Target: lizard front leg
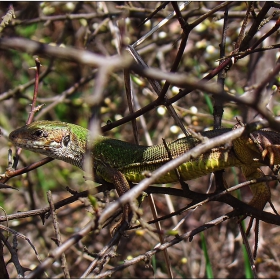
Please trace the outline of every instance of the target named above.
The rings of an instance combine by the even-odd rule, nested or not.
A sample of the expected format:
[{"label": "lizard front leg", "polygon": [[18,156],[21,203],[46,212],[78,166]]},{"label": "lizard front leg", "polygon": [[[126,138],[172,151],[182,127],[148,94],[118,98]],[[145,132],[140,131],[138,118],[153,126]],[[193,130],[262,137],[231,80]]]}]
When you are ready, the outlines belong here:
[{"label": "lizard front leg", "polygon": [[[99,167],[98,165],[96,172],[97,176],[103,179],[108,182],[113,183],[117,192],[120,197],[130,189],[129,183],[123,174],[119,171],[111,167],[104,165],[100,165]],[[126,223],[128,227],[130,224],[131,216],[132,212],[129,203],[128,203],[123,206],[123,212],[121,220],[115,224],[113,226],[110,230],[111,234],[113,235],[116,230],[124,223]]]}]

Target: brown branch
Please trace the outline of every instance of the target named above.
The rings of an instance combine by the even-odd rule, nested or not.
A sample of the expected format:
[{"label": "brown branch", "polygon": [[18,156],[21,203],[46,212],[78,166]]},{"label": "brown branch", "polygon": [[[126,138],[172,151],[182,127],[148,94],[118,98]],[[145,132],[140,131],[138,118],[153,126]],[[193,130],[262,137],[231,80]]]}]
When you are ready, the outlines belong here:
[{"label": "brown branch", "polygon": [[107,57],[104,57],[100,55],[94,54],[91,52],[83,50],[78,50],[74,48],[70,47],[64,47],[64,48],[41,43],[34,41],[22,38],[15,38],[5,38],[0,39],[0,49],[13,49],[23,51],[32,54],[48,56],[52,58],[58,58],[73,61],[94,67],[99,67],[106,66],[110,67],[111,71],[112,71],[129,67],[131,60],[127,55]]},{"label": "brown branch", "polygon": [[1,183],[4,183],[8,181],[9,179],[22,174],[26,173],[39,167],[55,159],[48,157],[47,157],[35,163],[29,165],[29,166],[16,170],[7,170],[4,175],[3,174],[0,178]]}]

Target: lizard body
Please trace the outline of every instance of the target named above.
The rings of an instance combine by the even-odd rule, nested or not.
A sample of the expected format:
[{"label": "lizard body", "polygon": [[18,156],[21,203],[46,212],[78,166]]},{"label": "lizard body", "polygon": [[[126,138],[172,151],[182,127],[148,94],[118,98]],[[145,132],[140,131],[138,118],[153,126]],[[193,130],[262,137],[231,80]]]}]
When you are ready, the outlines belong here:
[{"label": "lizard body", "polygon": [[[9,137],[16,146],[52,157],[53,158],[62,160],[83,169],[84,156],[86,151],[88,130],[82,127],[72,124],[54,121],[39,121],[18,129],[12,132]],[[144,171],[153,171],[170,160],[169,156],[166,149],[163,144],[151,146],[141,146],[102,136],[98,136],[93,145],[92,153],[96,175],[108,180],[105,175],[99,173],[100,167],[103,165],[109,166],[120,171],[124,174],[128,181],[134,182],[138,182],[145,178]],[[190,180],[212,172],[218,170],[232,166],[241,166],[241,162],[233,155],[233,151],[220,147],[202,155],[198,158],[185,163],[179,167],[182,176],[184,180]],[[175,158],[199,144],[199,140],[191,136],[184,138],[178,139],[167,144],[173,158]],[[178,181],[174,171],[159,179],[156,183],[170,183]],[[231,129],[222,129],[215,131],[204,132],[203,136],[211,138],[221,134]]]},{"label": "lizard body", "polygon": [[[144,171],[153,171],[171,159],[167,150],[171,153],[171,157],[176,158],[202,142],[196,138],[189,136],[167,143],[168,149],[162,144],[151,146],[140,146],[102,136],[97,136],[94,141],[91,152],[95,177],[96,182],[104,180],[114,184],[120,196],[129,189],[128,181],[137,183],[145,178]],[[248,180],[259,178],[264,176],[259,167],[267,164],[269,158],[269,165],[280,164],[280,133],[272,131],[260,130],[253,133],[253,135],[263,151],[258,148],[256,143],[248,136],[243,136],[233,141],[232,147],[226,148],[222,146],[212,149],[196,158],[184,163],[177,168],[183,180],[189,180],[232,166],[240,167]],[[75,165],[82,169],[88,142],[88,129],[72,124],[56,121],[37,121],[11,132],[9,138],[16,146],[52,157]],[[270,191],[266,183],[256,183],[251,186],[253,197],[250,204],[261,210],[270,199]],[[158,179],[155,183],[170,183],[178,181],[174,169]],[[219,129],[200,133],[206,137],[211,138],[224,134],[232,129]]]}]

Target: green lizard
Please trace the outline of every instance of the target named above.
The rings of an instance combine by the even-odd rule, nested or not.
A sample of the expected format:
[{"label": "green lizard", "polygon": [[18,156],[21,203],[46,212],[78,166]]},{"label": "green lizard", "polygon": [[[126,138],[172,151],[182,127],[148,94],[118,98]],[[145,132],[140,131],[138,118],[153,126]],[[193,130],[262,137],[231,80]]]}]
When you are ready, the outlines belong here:
[{"label": "green lizard", "polygon": [[[151,146],[140,146],[101,136],[97,136],[94,141],[91,153],[93,161],[94,177],[95,181],[100,182],[105,181],[113,183],[120,196],[129,189],[129,182],[137,183],[145,178],[145,171],[154,171],[166,162],[170,161],[170,157],[175,158],[199,144],[201,141],[191,135],[166,144],[168,148],[162,144]],[[272,131],[260,130],[253,133],[254,141],[248,136],[243,136],[233,141],[232,146],[227,148],[222,146],[212,149],[196,158],[184,163],[177,168],[183,180],[189,180],[232,166],[240,167],[248,180],[259,178],[265,176],[259,167],[267,164],[269,159],[269,165],[280,164],[280,133]],[[37,121],[11,132],[9,138],[16,146],[57,159],[62,160],[83,169],[84,158],[88,141],[88,129],[72,124],[56,121]],[[271,197],[270,191],[266,183],[256,183],[251,186],[253,197],[249,204],[262,210]],[[173,170],[158,179],[155,183],[170,183],[178,181],[177,173]],[[231,130],[229,129],[219,129],[201,133],[204,137],[213,138]],[[124,205],[123,220],[128,221],[129,205]],[[258,143],[262,150],[258,147]]]}]

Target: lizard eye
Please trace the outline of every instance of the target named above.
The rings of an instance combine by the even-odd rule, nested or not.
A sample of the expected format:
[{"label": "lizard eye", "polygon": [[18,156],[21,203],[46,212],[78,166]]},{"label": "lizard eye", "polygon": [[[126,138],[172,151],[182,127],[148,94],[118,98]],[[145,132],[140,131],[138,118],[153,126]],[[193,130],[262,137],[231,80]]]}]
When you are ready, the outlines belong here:
[{"label": "lizard eye", "polygon": [[49,135],[47,133],[42,130],[38,129],[40,130],[36,130],[33,134],[34,136],[39,137],[46,137]]},{"label": "lizard eye", "polygon": [[68,145],[70,141],[70,135],[67,135],[63,138],[62,142],[64,146],[68,146]]}]

